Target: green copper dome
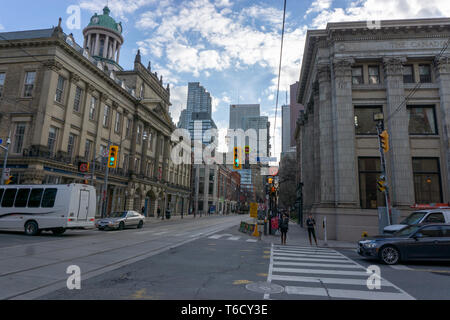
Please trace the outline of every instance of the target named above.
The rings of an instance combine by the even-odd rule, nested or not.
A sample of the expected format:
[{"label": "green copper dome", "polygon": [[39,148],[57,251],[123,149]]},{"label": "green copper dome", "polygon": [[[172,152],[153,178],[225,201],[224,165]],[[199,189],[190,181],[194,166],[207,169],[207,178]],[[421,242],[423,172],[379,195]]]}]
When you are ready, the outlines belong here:
[{"label": "green copper dome", "polygon": [[120,35],[122,32],[122,27],[121,23],[117,23],[109,14],[110,14],[110,10],[106,5],[103,11],[103,15],[97,15],[97,13],[92,17],[88,26],[89,27],[93,26],[97,26],[107,28],[119,33]]}]

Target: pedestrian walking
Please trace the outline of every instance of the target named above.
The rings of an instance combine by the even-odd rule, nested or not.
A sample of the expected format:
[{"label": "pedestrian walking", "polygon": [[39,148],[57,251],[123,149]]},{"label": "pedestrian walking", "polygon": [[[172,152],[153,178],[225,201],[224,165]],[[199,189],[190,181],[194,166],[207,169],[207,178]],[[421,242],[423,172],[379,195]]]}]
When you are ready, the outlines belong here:
[{"label": "pedestrian walking", "polygon": [[308,235],[310,244],[312,247],[312,242],[311,235],[313,236],[316,246],[318,246],[316,237],[315,232],[315,227],[316,223],[312,215],[311,213],[307,218],[306,223],[308,231]]},{"label": "pedestrian walking", "polygon": [[287,215],[288,214],[283,214],[280,220],[279,229],[280,227],[281,237],[281,244],[286,244],[287,234],[289,226],[289,219]]}]

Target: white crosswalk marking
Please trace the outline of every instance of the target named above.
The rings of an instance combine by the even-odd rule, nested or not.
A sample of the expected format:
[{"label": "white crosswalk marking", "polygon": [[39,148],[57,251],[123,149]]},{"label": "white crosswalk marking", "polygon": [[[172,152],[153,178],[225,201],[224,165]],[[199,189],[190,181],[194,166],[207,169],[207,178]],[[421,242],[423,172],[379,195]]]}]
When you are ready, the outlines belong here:
[{"label": "white crosswalk marking", "polygon": [[[414,298],[390,282],[381,277],[381,289],[368,289],[368,280],[372,273],[368,273],[364,267],[335,250],[323,248],[272,245],[267,282],[283,286],[285,289],[283,294],[308,297],[322,297],[342,299],[393,300],[410,300]],[[278,298],[275,294],[266,293],[263,299]]]}]

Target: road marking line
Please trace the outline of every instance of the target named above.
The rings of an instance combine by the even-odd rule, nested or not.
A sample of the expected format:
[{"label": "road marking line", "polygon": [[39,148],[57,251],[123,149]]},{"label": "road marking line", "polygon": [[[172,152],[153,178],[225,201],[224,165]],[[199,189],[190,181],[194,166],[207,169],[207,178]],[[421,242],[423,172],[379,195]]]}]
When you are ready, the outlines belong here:
[{"label": "road marking line", "polygon": [[333,249],[322,249],[315,247],[297,247],[283,246],[279,246],[273,249],[276,250],[281,250],[300,251],[308,251],[325,252],[325,253],[328,252],[336,253],[337,252]]},{"label": "road marking line", "polygon": [[343,264],[343,265],[351,263],[353,264],[354,263],[350,261],[352,260],[344,259],[336,259],[316,258],[307,258],[295,257],[291,257],[275,256],[274,259],[277,260],[297,261],[301,261],[320,262],[331,262]]},{"label": "road marking line", "polygon": [[348,269],[357,269],[361,270],[359,266],[355,264],[350,265],[350,264],[345,265],[343,264],[333,264],[313,263],[305,263],[293,262],[275,261],[274,264],[276,265],[295,266],[315,267],[328,267]]},{"label": "road marking line", "polygon": [[259,241],[255,239],[247,239],[246,242],[252,242],[253,243]]},{"label": "road marking line", "polygon": [[238,236],[235,236],[227,238],[227,240],[235,241],[240,239],[240,237]]},{"label": "road marking line", "polygon": [[321,255],[312,255],[302,254],[284,253],[274,252],[273,254],[277,256],[281,256],[296,257],[316,257],[333,259],[337,259],[341,260],[343,259],[339,256]]},{"label": "road marking line", "polygon": [[160,235],[168,233],[168,231],[164,231],[162,232],[154,233],[154,235]]},{"label": "road marking line", "polygon": [[[273,254],[274,246],[272,242],[271,247],[271,251],[270,258],[269,269],[268,273],[267,282],[268,286],[270,286],[272,280],[273,268]],[[265,293],[264,295],[264,299],[267,300],[271,299],[270,298],[270,293]]]},{"label": "road marking line", "polygon": [[320,255],[335,256],[339,256],[339,254],[333,253],[329,252],[331,253],[316,252],[310,251],[311,252],[305,251],[299,251],[285,250],[281,250],[279,249],[275,251],[278,253],[290,253],[301,254],[316,255]]},{"label": "road marking line", "polygon": [[368,275],[366,271],[343,271],[339,270],[323,269],[310,269],[288,268],[273,268],[274,273],[275,272],[295,273],[316,274],[337,275],[345,275],[362,276],[367,277],[367,274]]},{"label": "road marking line", "polygon": [[[335,278],[313,277],[298,276],[280,275],[272,275],[272,281],[283,281],[298,282],[315,283],[332,284],[353,285],[362,286],[366,287],[367,283],[367,279],[363,278],[364,279],[340,278]],[[385,280],[381,278],[381,283],[382,287],[393,287],[393,285]]]},{"label": "road marking line", "polygon": [[396,270],[401,270],[406,271],[404,270],[413,271],[413,269],[403,265],[390,265],[390,267]]},{"label": "road marking line", "polygon": [[349,298],[354,299],[377,300],[401,300],[410,299],[410,297],[406,296],[402,293],[396,293],[375,291],[353,290],[342,289],[318,288],[301,287],[291,286],[286,286],[285,290],[288,294],[309,295],[328,296],[334,298]]}]

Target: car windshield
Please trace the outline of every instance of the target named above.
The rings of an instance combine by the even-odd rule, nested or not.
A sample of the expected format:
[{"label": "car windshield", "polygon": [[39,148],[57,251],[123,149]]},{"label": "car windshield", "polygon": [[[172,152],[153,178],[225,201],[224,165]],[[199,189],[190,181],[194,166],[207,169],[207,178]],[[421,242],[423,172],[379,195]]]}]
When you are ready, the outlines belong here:
[{"label": "car windshield", "polygon": [[408,236],[416,232],[420,227],[421,226],[415,225],[411,225],[406,227],[401,230],[400,230],[393,234],[395,235],[393,236],[402,237]]},{"label": "car windshield", "polygon": [[128,212],[114,212],[110,214],[109,217],[112,218],[122,218],[126,217],[127,213]]},{"label": "car windshield", "polygon": [[414,212],[411,214],[401,222],[401,224],[410,225],[418,224],[422,218],[426,215],[427,212]]}]

